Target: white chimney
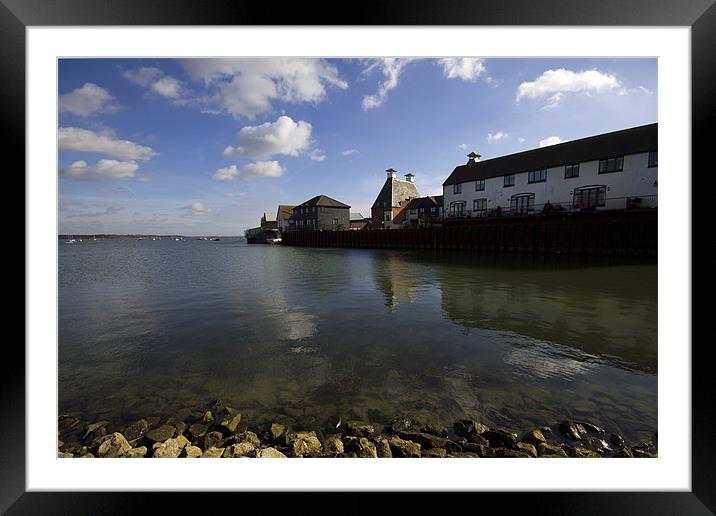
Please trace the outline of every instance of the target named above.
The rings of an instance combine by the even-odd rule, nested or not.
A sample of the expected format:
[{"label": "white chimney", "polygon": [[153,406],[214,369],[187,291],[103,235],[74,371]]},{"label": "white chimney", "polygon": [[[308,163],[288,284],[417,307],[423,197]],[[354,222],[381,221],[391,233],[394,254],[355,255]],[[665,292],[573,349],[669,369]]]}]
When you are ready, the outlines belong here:
[{"label": "white chimney", "polygon": [[479,160],[481,156],[481,155],[478,154],[474,152],[471,152],[471,153],[467,155],[469,159],[468,163],[480,161]]},{"label": "white chimney", "polygon": [[409,174],[405,174],[405,180],[409,182],[414,183],[414,179],[415,175],[411,173],[407,173]]},{"label": "white chimney", "polygon": [[396,176],[397,171],[392,168],[390,168],[386,170],[388,179],[389,178],[395,178]]}]

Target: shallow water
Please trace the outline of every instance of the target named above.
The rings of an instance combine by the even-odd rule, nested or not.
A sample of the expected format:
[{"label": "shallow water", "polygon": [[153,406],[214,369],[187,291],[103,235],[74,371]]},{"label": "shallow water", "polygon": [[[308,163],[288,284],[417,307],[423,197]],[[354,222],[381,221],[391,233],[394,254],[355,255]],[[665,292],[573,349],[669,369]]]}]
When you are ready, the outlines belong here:
[{"label": "shallow water", "polygon": [[241,410],[247,421],[261,422],[281,414],[291,416],[298,426],[312,426],[334,417],[367,419],[382,424],[402,413],[448,425],[459,417],[473,417],[489,423],[524,429],[573,417],[591,420],[631,439],[650,438],[657,429],[657,264],[627,262],[623,260],[557,256],[439,254],[423,251],[296,248],[247,244],[237,238],[218,241],[99,240],[59,246],[59,411],[90,419],[107,419],[119,424],[152,414],[168,414],[188,406],[218,398]]}]

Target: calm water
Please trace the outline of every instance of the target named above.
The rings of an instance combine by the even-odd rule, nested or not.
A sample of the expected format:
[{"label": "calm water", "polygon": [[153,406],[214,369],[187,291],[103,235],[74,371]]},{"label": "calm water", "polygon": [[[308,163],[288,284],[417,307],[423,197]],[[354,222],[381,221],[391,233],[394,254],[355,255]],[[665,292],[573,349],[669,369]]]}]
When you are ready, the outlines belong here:
[{"label": "calm water", "polygon": [[313,426],[337,415],[384,423],[404,413],[447,424],[461,417],[474,417],[489,423],[524,429],[569,418],[587,418],[633,438],[651,437],[657,428],[657,265],[557,256],[480,255],[360,249],[315,249],[245,244],[241,239],[217,241],[87,241],[73,245],[59,244],[59,410],[89,419],[108,419],[118,424],[153,414],[165,414],[218,397],[241,410],[248,422],[261,422],[279,415],[290,416],[298,426]]}]

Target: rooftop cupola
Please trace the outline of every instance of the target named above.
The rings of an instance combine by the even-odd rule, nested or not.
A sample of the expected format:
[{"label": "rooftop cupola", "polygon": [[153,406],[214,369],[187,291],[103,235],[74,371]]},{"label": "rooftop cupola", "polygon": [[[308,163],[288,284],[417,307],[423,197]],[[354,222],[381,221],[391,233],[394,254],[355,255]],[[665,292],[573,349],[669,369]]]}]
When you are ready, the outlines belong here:
[{"label": "rooftop cupola", "polygon": [[472,152],[467,155],[469,159],[468,162],[469,163],[473,163],[479,161],[481,155],[474,152]]},{"label": "rooftop cupola", "polygon": [[414,179],[415,175],[411,173],[407,173],[406,175],[405,173],[405,180],[409,182],[414,183],[415,181]]},{"label": "rooftop cupola", "polygon": [[392,168],[390,168],[386,170],[388,179],[389,178],[395,178],[396,176],[397,171]]}]

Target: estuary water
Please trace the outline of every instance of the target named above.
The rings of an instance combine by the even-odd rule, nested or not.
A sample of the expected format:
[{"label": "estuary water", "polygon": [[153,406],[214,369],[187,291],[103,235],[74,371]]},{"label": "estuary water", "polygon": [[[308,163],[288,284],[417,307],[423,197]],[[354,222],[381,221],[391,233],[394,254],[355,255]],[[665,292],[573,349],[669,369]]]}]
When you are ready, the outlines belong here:
[{"label": "estuary water", "polygon": [[291,418],[297,427],[311,428],[332,418],[361,419],[384,424],[401,414],[449,425],[462,416],[523,430],[572,418],[592,421],[633,440],[652,437],[657,427],[657,263],[564,256],[493,255],[362,249],[318,249],[246,244],[243,239],[197,240],[101,240],[59,245],[59,411],[90,420],[106,419],[121,425],[152,414],[166,414],[217,398],[239,409],[248,423],[261,423],[279,416]]}]

